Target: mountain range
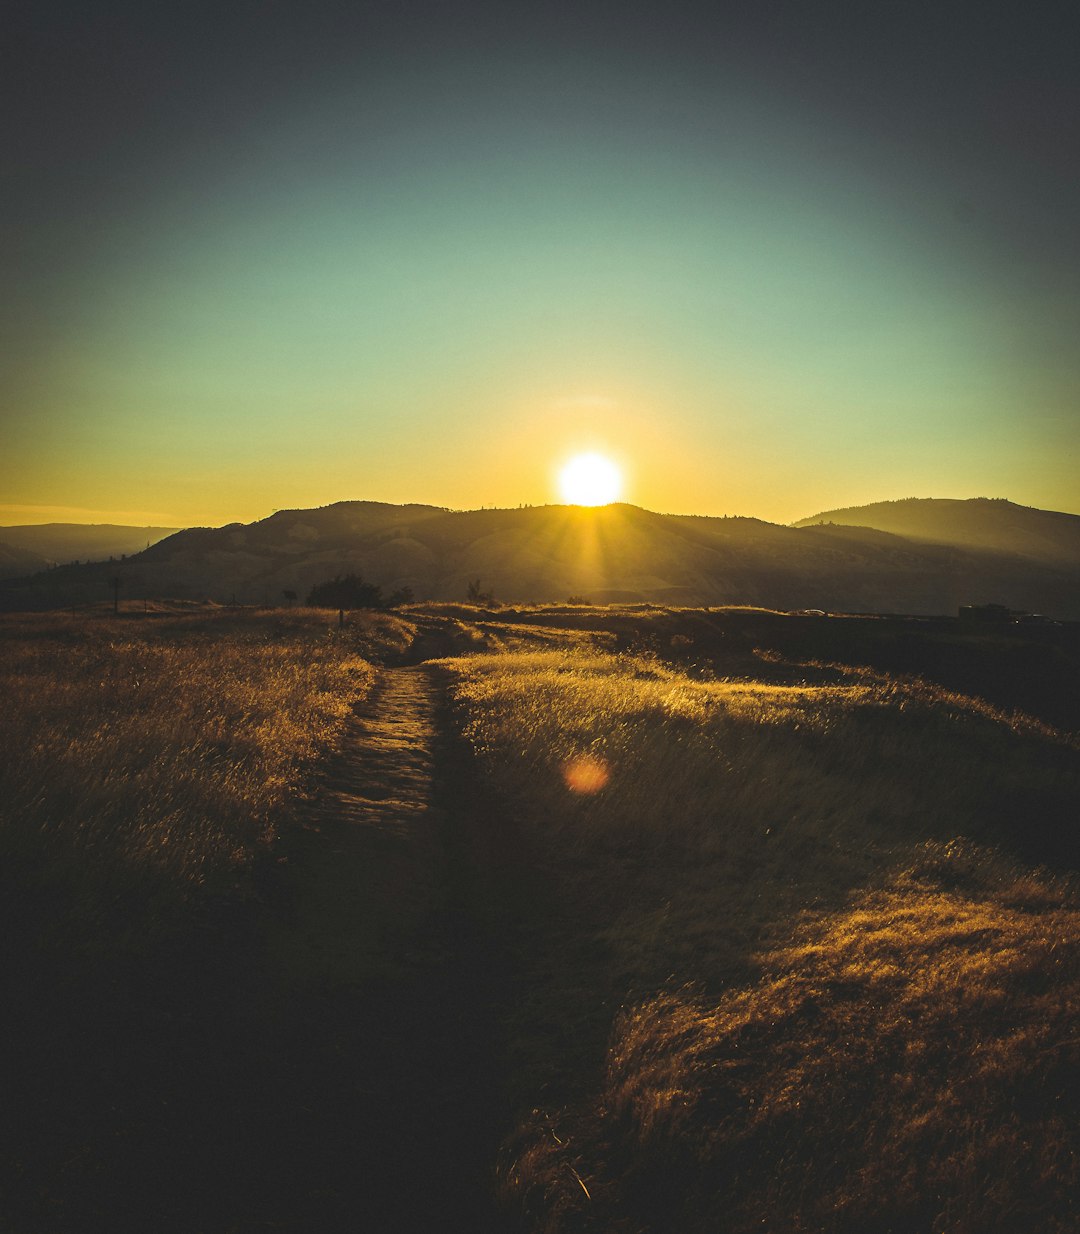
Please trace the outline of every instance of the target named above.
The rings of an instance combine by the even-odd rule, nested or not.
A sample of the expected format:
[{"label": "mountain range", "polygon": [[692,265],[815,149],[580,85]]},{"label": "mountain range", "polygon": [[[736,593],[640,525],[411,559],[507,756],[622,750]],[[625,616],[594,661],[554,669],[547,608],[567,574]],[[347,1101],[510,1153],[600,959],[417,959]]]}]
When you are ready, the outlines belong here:
[{"label": "mountain range", "polygon": [[166,527],[146,527],[106,524],[51,523],[0,527],[0,578],[23,576],[63,563],[98,561],[137,553],[179,529]]},{"label": "mountain range", "polygon": [[424,505],[349,501],[314,509],[284,510],[253,523],[177,531],[122,561],[63,566],[0,585],[0,606],[24,610],[104,600],[118,578],[122,596],[203,599],[225,603],[280,604],[288,591],[303,599],[313,585],[340,574],[355,573],[391,592],[408,586],[418,600],[463,600],[473,579],[499,602],[515,603],[583,597],[595,603],[649,601],[673,605],[757,605],[773,608],[877,613],[954,614],[962,604],[998,604],[1059,619],[1080,620],[1080,516],[1024,507],[999,499],[921,499],[824,512],[788,527],[751,518],[663,515],[624,503],[595,508],[551,506],[459,511]]}]

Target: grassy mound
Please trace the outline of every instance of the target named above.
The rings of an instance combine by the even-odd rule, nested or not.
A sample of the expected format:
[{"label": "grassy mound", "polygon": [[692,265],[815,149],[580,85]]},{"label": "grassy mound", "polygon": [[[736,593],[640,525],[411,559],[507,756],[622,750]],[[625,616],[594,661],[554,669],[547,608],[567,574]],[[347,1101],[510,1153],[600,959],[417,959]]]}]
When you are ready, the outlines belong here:
[{"label": "grassy mound", "polygon": [[480,656],[457,662],[462,719],[491,789],[519,826],[552,907],[523,977],[514,1036],[523,1122],[503,1161],[503,1195],[511,1227],[548,1231],[956,1231],[1074,1228],[1075,1140],[1068,1114],[1077,1095],[1080,911],[1068,884],[1021,861],[1071,856],[1080,779],[1078,751],[1051,731],[933,686],[849,672],[826,684],[699,680],[648,657],[611,655],[596,648]]},{"label": "grassy mound", "polygon": [[562,1144],[540,1120],[524,1138],[505,1182],[513,1206],[544,1230],[913,1231],[1065,1231],[1077,1228],[1080,1138],[1073,1113],[1080,1095],[1080,1040],[1075,1036],[1080,993],[1080,914],[1075,897],[1050,882],[1023,873],[993,881],[965,847],[931,845],[914,869],[763,956],[764,978],[713,1000],[690,991],[664,992],[625,1012],[616,1025],[603,1092]]}]

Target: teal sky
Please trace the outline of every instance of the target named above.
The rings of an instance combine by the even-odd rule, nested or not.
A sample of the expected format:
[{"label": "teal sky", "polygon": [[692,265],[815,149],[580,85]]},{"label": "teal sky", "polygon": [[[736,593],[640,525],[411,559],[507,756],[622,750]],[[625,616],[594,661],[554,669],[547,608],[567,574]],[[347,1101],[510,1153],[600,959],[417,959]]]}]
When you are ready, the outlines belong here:
[{"label": "teal sky", "polygon": [[[385,31],[375,51],[359,40],[311,67],[270,72],[289,41],[270,39],[244,73],[179,43],[179,65],[200,70],[171,101],[152,80],[142,125],[105,107],[89,121],[97,158],[69,153],[46,176],[29,161],[15,208],[16,293],[2,315],[11,363],[0,382],[4,443],[0,465],[0,523],[60,520],[214,524],[351,498],[469,507],[555,501],[554,469],[577,449],[603,450],[626,468],[625,499],[661,511],[750,514],[783,522],[832,507],[907,496],[1004,496],[1024,504],[1080,512],[1080,364],[1075,357],[1080,291],[1074,248],[1062,247],[1068,193],[1054,171],[1061,151],[970,136],[967,103],[981,76],[945,90],[945,135],[895,84],[864,110],[827,80],[833,61],[807,59],[802,77],[767,55],[769,36],[743,27],[739,55],[724,53],[723,28],[706,27],[719,50],[702,58],[690,33],[653,43],[639,28],[610,41],[591,34],[545,40],[489,34],[480,47]],[[865,55],[859,80],[905,81],[906,61]],[[42,131],[53,141],[72,117],[61,106]],[[151,29],[165,48],[177,33]]]}]

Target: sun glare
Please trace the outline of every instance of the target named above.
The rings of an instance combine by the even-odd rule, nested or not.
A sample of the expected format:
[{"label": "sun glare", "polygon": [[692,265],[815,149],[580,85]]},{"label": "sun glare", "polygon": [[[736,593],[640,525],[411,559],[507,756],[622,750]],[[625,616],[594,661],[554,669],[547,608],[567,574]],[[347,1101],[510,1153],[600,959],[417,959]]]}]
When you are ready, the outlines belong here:
[{"label": "sun glare", "polygon": [[614,501],[619,497],[622,486],[622,478],[619,468],[609,459],[597,453],[584,453],[571,458],[559,472],[559,487],[563,500],[569,504],[588,506],[599,506]]}]

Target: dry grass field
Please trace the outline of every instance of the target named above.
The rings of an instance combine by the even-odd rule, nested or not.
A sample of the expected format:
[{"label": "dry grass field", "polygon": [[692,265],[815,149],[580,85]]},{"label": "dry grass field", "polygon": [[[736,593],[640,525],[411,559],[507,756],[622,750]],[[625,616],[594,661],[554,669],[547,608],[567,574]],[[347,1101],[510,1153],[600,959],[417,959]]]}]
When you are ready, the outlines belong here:
[{"label": "dry grass field", "polygon": [[[24,1234],[159,1230],[163,1234],[415,1228],[422,1212],[472,1234],[695,1234],[768,1230],[778,1234],[1062,1234],[1079,1226],[1076,1109],[1080,1099],[1080,891],[1077,887],[1080,743],[1054,719],[1074,714],[1055,693],[993,679],[994,641],[961,631],[795,618],[762,610],[415,605],[395,615],[280,610],[38,615],[0,622],[3,767],[0,771],[0,962],[10,999],[0,1146],[5,1194],[0,1224]],[[952,666],[947,639],[984,693],[910,674],[910,665]],[[408,775],[368,784],[375,767],[424,766],[425,802],[409,800]],[[425,707],[413,719],[385,715],[407,678]],[[292,939],[307,924],[343,920],[358,934],[348,937]],[[336,963],[296,974],[281,957],[321,953]],[[1071,673],[1068,644],[1052,644],[1037,663]],[[430,804],[433,830],[412,837],[389,817],[421,818]],[[1001,654],[1015,666],[1024,646],[1003,636]]]},{"label": "dry grass field", "polygon": [[352,702],[365,693],[375,675],[363,653],[408,645],[408,626],[392,617],[338,631],[330,614],[307,610],[297,614],[132,615],[128,617],[50,615],[5,618],[1,627],[0,688],[7,703],[0,717],[0,745],[6,754],[0,773],[0,867],[17,874],[20,892],[77,921],[80,933],[109,917],[137,937],[157,928],[165,903],[182,901],[198,890],[229,888],[274,836],[275,820],[320,755],[332,746]]},{"label": "dry grass field", "polygon": [[1062,858],[1080,797],[1080,759],[1072,742],[1051,730],[935,687],[849,671],[817,685],[695,679],[656,659],[580,648],[469,657],[455,662],[458,707],[490,788],[516,820],[555,907],[527,962],[511,1030],[523,1123],[505,1156],[502,1186],[508,1221],[528,1230],[965,1231],[1075,1228],[1076,1134],[1070,1113],[1080,1082],[1080,906],[1069,880],[1030,866],[1031,857]]},{"label": "dry grass field", "polygon": [[266,1113],[250,1096],[265,1071],[243,992],[257,971],[260,903],[277,859],[277,836],[320,761],[336,743],[348,713],[374,680],[373,661],[409,646],[412,627],[392,615],[360,616],[338,630],[336,612],[212,611],[185,613],[67,613],[4,618],[0,626],[0,749],[0,977],[8,994],[0,1140],[4,1197],[0,1225],[13,1230],[147,1229],[191,1229],[201,1220],[183,1206],[201,1201],[210,1212],[250,1166],[251,1129]]}]

